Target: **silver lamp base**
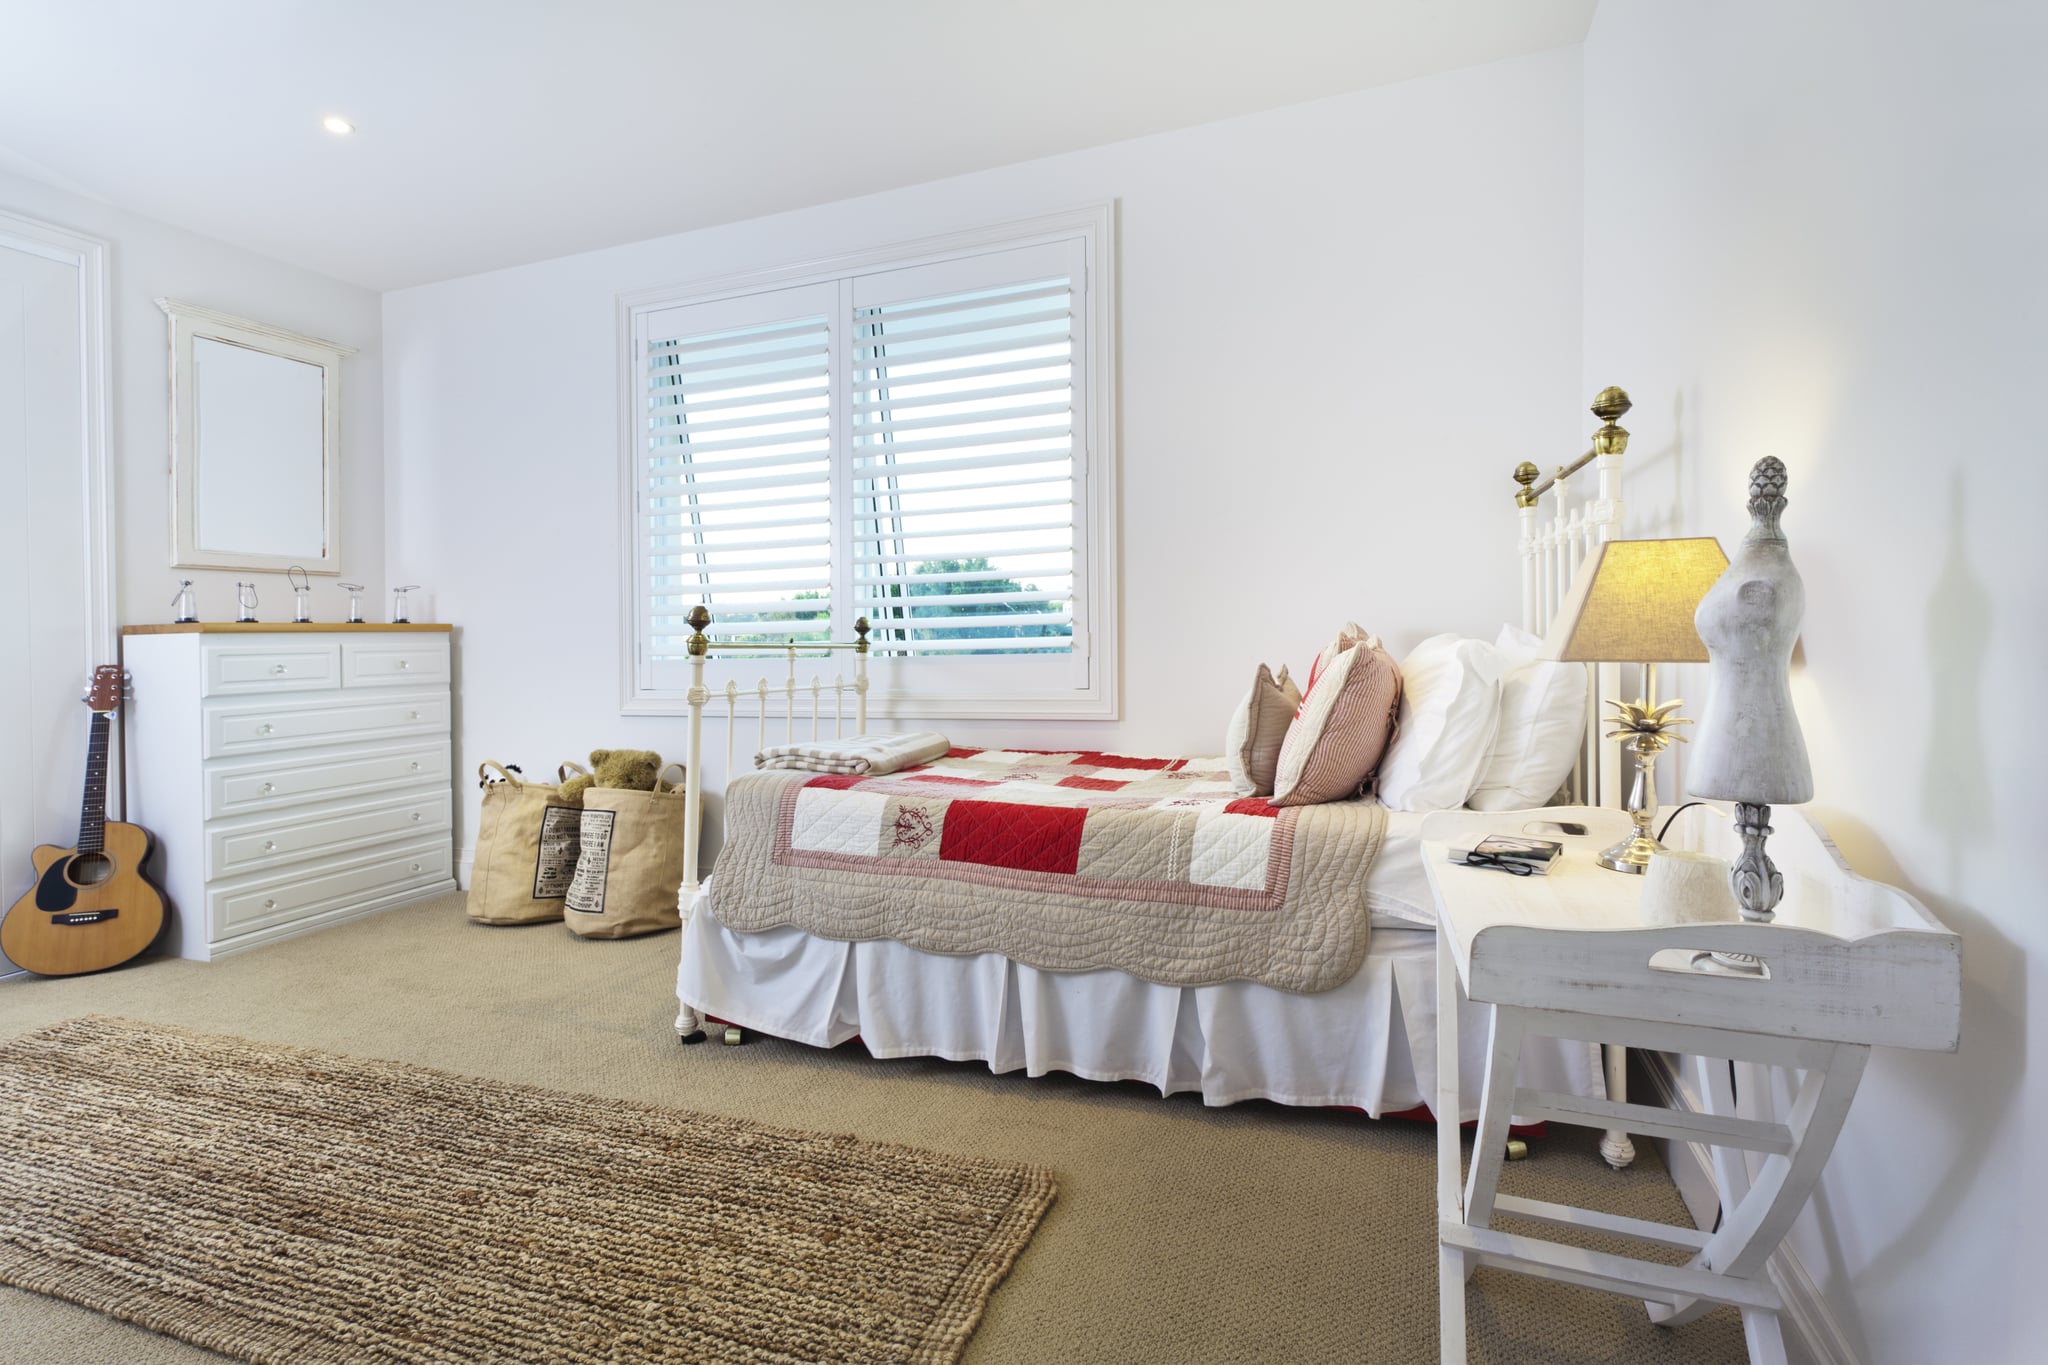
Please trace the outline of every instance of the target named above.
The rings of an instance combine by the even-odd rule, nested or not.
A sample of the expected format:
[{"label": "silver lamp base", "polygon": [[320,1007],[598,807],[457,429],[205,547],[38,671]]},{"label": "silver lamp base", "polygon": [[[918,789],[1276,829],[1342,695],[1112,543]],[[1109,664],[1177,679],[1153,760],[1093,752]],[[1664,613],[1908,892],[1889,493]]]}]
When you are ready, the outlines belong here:
[{"label": "silver lamp base", "polygon": [[1639,828],[1628,836],[1596,855],[1600,866],[1620,872],[1641,875],[1645,873],[1652,855],[1665,851],[1665,846],[1643,828]]},{"label": "silver lamp base", "polygon": [[1646,873],[1651,856],[1664,850],[1664,846],[1650,831],[1656,812],[1656,797],[1653,774],[1657,752],[1639,743],[1627,743],[1622,747],[1634,750],[1636,765],[1626,804],[1634,827],[1630,834],[1598,855],[1597,860],[1601,866],[1619,872],[1638,875]]}]

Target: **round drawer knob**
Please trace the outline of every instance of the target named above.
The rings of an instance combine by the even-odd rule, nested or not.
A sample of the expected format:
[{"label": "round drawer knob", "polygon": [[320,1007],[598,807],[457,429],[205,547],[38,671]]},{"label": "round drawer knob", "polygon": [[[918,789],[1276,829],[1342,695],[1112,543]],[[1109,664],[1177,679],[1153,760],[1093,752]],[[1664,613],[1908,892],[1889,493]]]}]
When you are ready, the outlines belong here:
[{"label": "round drawer knob", "polygon": [[264,782],[259,789],[261,794],[269,794],[275,791],[274,783]]},{"label": "round drawer knob", "polygon": [[271,672],[275,675],[284,675],[287,671],[287,665],[280,663],[272,666]]},{"label": "round drawer knob", "polygon": [[262,846],[264,852],[271,852],[276,850],[277,846],[274,841],[266,840]]},{"label": "round drawer knob", "polygon": [[263,903],[263,908],[267,910],[275,909],[278,903],[273,899],[265,899]]},{"label": "round drawer knob", "polygon": [[397,663],[397,667],[401,670],[409,669],[409,660],[401,658]]},{"label": "round drawer knob", "polygon": [[420,717],[419,712],[415,710],[408,713],[408,721],[417,721]]},{"label": "round drawer knob", "polygon": [[259,727],[259,733],[266,735],[273,733],[273,725],[266,723]]},{"label": "round drawer knob", "polygon": [[422,865],[417,862],[411,863],[411,871],[418,874],[422,869]]},{"label": "round drawer knob", "polygon": [[423,813],[415,811],[411,816],[412,821],[419,822],[423,820]]},{"label": "round drawer knob", "polygon": [[415,771],[419,770],[421,766],[418,761],[412,761],[409,765],[410,769]]}]

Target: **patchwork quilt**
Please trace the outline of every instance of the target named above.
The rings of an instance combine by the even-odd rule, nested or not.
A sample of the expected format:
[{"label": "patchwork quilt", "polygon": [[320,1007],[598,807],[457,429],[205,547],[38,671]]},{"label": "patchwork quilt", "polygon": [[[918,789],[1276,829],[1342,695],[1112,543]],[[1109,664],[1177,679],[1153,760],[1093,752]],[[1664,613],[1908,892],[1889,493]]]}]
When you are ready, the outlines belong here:
[{"label": "patchwork quilt", "polygon": [[1142,758],[1095,753],[955,749],[935,761],[877,777],[762,770],[733,779],[726,792],[725,839],[710,886],[711,909],[722,925],[742,931],[788,926],[836,940],[894,939],[925,951],[959,954],[994,952],[1046,971],[1116,969],[1159,984],[1190,986],[1244,979],[1299,993],[1325,990],[1347,981],[1364,960],[1370,938],[1363,883],[1385,835],[1386,811],[1370,800],[1285,808],[1234,793],[1222,758]]}]

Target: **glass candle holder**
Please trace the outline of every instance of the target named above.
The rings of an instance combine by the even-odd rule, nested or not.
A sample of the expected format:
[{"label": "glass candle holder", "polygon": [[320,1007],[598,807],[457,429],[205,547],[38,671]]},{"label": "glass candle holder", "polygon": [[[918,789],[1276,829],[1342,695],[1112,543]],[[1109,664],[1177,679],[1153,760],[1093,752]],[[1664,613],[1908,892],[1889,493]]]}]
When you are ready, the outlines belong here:
[{"label": "glass candle holder", "polygon": [[196,604],[196,598],[191,580],[180,580],[178,591],[173,598],[173,619],[175,623],[196,623],[198,619]]},{"label": "glass candle holder", "polygon": [[392,600],[391,621],[396,625],[410,622],[408,593],[419,589],[419,584],[395,586],[392,590]]}]

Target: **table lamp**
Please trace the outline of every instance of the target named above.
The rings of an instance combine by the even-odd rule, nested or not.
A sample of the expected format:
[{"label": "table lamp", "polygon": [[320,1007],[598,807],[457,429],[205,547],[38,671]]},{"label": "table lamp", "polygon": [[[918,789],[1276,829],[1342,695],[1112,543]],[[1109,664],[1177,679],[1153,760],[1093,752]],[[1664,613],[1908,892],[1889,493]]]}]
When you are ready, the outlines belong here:
[{"label": "table lamp", "polygon": [[1661,846],[1649,829],[1657,811],[1653,771],[1656,758],[1672,741],[1683,741],[1674,728],[1691,722],[1675,714],[1682,701],[1657,704],[1655,670],[1658,663],[1708,662],[1709,654],[1693,621],[1699,603],[1729,564],[1717,540],[1705,538],[1603,541],[1579,568],[1546,636],[1544,656],[1552,660],[1643,664],[1643,698],[1631,703],[1609,700],[1619,728],[1607,734],[1635,756],[1635,770],[1626,803],[1635,827],[1629,836],[1597,856],[1602,867],[1641,875]]}]

